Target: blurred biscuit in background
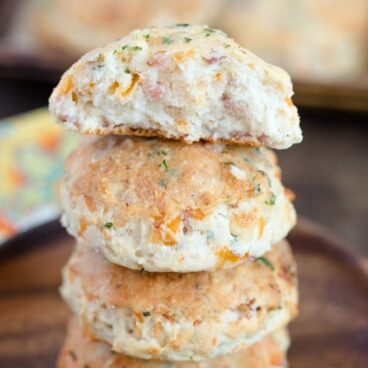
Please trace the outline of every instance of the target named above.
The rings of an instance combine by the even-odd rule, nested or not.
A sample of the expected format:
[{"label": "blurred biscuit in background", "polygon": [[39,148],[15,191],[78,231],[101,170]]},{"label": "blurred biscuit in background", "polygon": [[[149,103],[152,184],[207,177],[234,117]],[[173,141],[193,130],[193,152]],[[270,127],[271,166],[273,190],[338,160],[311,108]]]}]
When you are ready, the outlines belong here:
[{"label": "blurred biscuit in background", "polygon": [[74,57],[79,56],[92,49],[112,41],[136,28],[144,27],[153,25],[160,26],[184,22],[196,24],[210,23],[218,13],[222,0],[182,0],[178,1],[166,0],[77,0],[40,0],[36,2],[37,6],[34,12],[33,26],[35,34],[41,44],[47,47],[58,49]]},{"label": "blurred biscuit in background", "polygon": [[257,0],[231,0],[221,14],[217,25],[244,46],[248,48],[267,61],[281,66],[291,73],[294,78],[302,80],[317,80],[324,81],[349,79],[361,75],[366,67],[367,59],[368,7],[368,0]]}]

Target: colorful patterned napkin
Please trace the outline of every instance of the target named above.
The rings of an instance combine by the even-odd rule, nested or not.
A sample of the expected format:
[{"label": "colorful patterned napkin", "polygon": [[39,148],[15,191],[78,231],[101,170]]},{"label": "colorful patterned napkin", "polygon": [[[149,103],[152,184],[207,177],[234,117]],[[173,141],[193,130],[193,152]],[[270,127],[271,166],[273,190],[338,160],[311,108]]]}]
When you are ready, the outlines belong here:
[{"label": "colorful patterned napkin", "polygon": [[0,243],[15,234],[57,217],[59,212],[55,199],[55,186],[63,171],[64,159],[80,140],[81,136],[66,131],[52,121],[52,119],[46,107],[0,121]]}]

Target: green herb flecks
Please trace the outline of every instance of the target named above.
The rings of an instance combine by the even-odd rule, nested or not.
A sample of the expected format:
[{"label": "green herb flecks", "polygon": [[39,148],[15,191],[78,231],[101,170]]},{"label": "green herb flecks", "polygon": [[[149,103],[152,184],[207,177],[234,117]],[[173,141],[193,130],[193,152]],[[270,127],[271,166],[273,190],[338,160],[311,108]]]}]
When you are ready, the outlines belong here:
[{"label": "green herb flecks", "polygon": [[111,229],[113,227],[113,223],[112,222],[108,222],[104,224],[104,227],[108,229]]},{"label": "green herb flecks", "polygon": [[271,195],[268,200],[265,201],[265,204],[271,206],[275,205],[276,199],[276,197],[274,193],[271,193]]},{"label": "green herb flecks", "polygon": [[184,41],[187,43],[191,42],[192,40],[192,38],[188,37],[184,37]]},{"label": "green herb flecks", "polygon": [[212,35],[212,34],[216,31],[210,28],[204,28],[206,38],[207,37],[208,37]]},{"label": "green herb flecks", "polygon": [[190,25],[187,23],[177,23],[176,26],[179,27],[187,27]]},{"label": "green herb flecks", "polygon": [[149,40],[151,36],[149,35],[151,34],[146,34],[143,36],[145,40]]},{"label": "green herb flecks", "polygon": [[94,70],[102,70],[100,69],[104,68],[104,64],[98,64],[94,66],[93,69]]},{"label": "green herb flecks", "polygon": [[163,189],[167,189],[168,182],[166,181],[168,180],[162,179],[160,179],[159,183],[158,183],[160,187],[165,188]]},{"label": "green herb flecks", "polygon": [[262,170],[258,170],[259,174],[260,173],[267,178],[267,181],[269,186],[272,187],[272,183],[270,178],[268,174]]},{"label": "green herb flecks", "polygon": [[206,234],[206,238],[207,240],[211,240],[215,238],[214,232],[210,230],[207,230]]},{"label": "green herb flecks", "polygon": [[230,46],[230,44],[225,43],[224,46],[225,48],[229,48]]},{"label": "green herb flecks", "polygon": [[132,49],[132,51],[141,51],[142,49],[142,47],[138,46],[134,46],[130,49]]},{"label": "green herb flecks", "polygon": [[262,192],[260,183],[255,183],[253,186],[253,188],[254,192],[258,195],[260,195]]},{"label": "green herb flecks", "polygon": [[222,163],[226,166],[234,165],[235,167],[235,163],[232,161],[225,161]]},{"label": "green herb flecks", "polygon": [[162,43],[168,45],[174,42],[171,38],[167,37],[163,37],[162,39]]},{"label": "green herb flecks", "polygon": [[163,160],[158,166],[162,169],[166,171],[168,171],[169,167],[167,161],[165,160]]},{"label": "green herb flecks", "polygon": [[124,50],[128,49],[128,45],[123,45],[122,48],[122,50]]},{"label": "green herb flecks", "polygon": [[149,311],[145,311],[142,313],[144,317],[148,317],[152,315],[151,314]]},{"label": "green herb flecks", "polygon": [[255,260],[261,263],[269,268],[273,271],[274,271],[274,267],[273,265],[267,258],[263,257],[260,257]]}]

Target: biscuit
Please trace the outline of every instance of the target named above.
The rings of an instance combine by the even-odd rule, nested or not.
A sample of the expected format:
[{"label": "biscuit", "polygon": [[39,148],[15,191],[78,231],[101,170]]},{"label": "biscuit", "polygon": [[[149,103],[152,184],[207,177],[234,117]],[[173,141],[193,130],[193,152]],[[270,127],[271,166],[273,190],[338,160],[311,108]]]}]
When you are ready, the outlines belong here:
[{"label": "biscuit", "polygon": [[174,361],[194,360],[199,361],[234,352],[251,345],[285,325],[296,315],[298,298],[295,262],[288,244],[283,241],[274,246],[266,256],[255,261],[248,261],[234,268],[215,272],[180,273],[152,273],[135,271],[111,264],[100,255],[87,247],[79,245],[63,270],[62,296],[76,315],[80,317],[97,337],[111,345],[114,351],[138,358]]},{"label": "biscuit", "polygon": [[67,129],[90,134],[124,134],[154,136],[182,140],[188,143],[203,140],[213,142],[228,142],[258,146],[262,145],[280,149],[301,141],[302,137],[297,110],[291,99],[293,92],[289,75],[280,68],[268,64],[240,46],[222,32],[205,26],[191,26],[184,24],[175,26],[136,30],[117,41],[87,53],[65,73],[50,97],[50,109],[56,120]]},{"label": "biscuit", "polygon": [[115,40],[136,28],[151,26],[165,26],[176,23],[184,22],[201,23],[212,22],[218,12],[223,0],[182,0],[178,1],[166,0],[136,0],[132,1],[124,0],[37,0],[32,16],[32,29],[36,40],[41,45],[74,57],[79,57],[90,50]]},{"label": "biscuit", "polygon": [[58,359],[57,368],[120,368],[124,367],[133,368],[240,368],[287,368],[286,352],[289,345],[289,337],[286,329],[280,330],[265,338],[246,349],[240,351],[231,355],[226,355],[212,360],[200,362],[182,362],[172,363],[160,361],[153,361],[137,359],[121,354],[114,353],[108,345],[95,339],[93,335],[74,317],[69,324],[67,337]]},{"label": "biscuit", "polygon": [[259,0],[257,1],[233,1],[222,11],[217,24],[238,41],[242,46],[247,47],[269,62],[282,66],[297,80],[309,82],[323,81],[328,82],[349,80],[365,73],[367,61],[368,2],[364,0],[354,0],[349,2],[345,0],[333,0],[333,7],[331,0],[320,0],[316,1],[296,0],[287,1],[283,0]]},{"label": "biscuit", "polygon": [[87,139],[76,149],[66,161],[64,178],[60,186],[60,200],[63,211],[62,222],[69,232],[80,243],[98,249],[112,262],[133,269],[143,269],[153,272],[185,272],[211,270],[234,266],[249,257],[258,257],[270,249],[271,245],[285,237],[296,221],[295,211],[290,201],[290,194],[280,183],[280,173],[274,153],[265,148],[252,148],[236,145],[194,143],[190,146],[180,142],[136,137],[108,136]]}]

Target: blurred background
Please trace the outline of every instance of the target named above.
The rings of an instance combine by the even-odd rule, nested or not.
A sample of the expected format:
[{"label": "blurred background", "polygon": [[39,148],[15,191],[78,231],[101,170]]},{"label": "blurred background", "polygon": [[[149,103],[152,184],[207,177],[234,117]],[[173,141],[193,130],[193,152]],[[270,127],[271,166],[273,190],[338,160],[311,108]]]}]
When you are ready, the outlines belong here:
[{"label": "blurred background", "polygon": [[283,67],[292,75],[295,89],[294,101],[299,108],[305,142],[279,154],[285,184],[297,193],[296,206],[300,214],[326,226],[347,240],[355,250],[366,256],[368,251],[368,0],[110,0],[0,0],[0,233],[0,243],[16,233],[58,217],[58,211],[55,202],[55,185],[62,172],[64,158],[81,138],[77,135],[65,132],[53,123],[46,109],[48,97],[63,71],[87,51],[111,41],[138,27],[179,23],[203,23],[222,29],[242,45],[268,61]]}]

